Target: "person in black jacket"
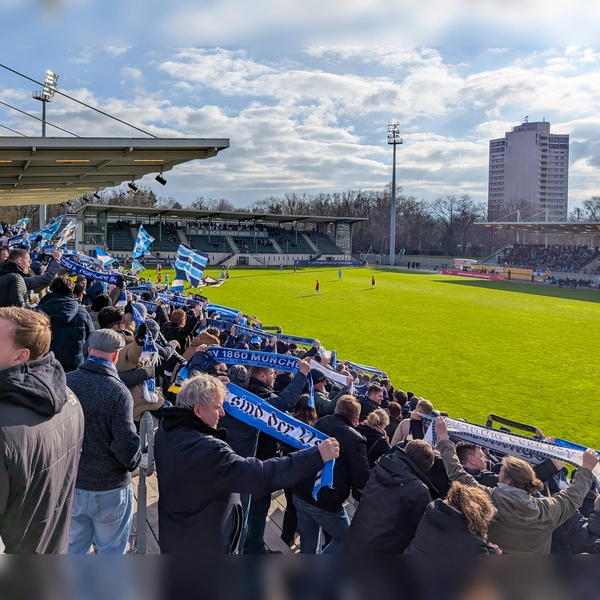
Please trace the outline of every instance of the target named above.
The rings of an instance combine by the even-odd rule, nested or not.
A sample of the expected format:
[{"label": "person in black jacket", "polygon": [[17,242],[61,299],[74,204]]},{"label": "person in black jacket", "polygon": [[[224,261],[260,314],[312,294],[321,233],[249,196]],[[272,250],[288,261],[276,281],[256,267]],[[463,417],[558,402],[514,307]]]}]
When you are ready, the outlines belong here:
[{"label": "person in black jacket", "polygon": [[[247,388],[249,392],[265,400],[279,410],[288,411],[294,406],[302,393],[310,370],[310,365],[308,361],[301,361],[299,368],[299,373],[295,374],[289,386],[278,395],[274,392],[275,372],[272,368],[251,367],[249,382]],[[223,421],[223,425],[231,435],[231,447],[241,455],[255,456],[261,460],[265,460],[276,457],[278,453],[278,444],[276,439],[265,433],[257,430],[226,415]],[[243,497],[244,517],[247,513],[247,533],[245,529],[242,538],[244,553],[253,554],[261,554],[266,552],[264,540],[264,535],[271,499],[271,493],[260,495],[255,495],[249,500]],[[245,508],[249,501],[249,509]]]},{"label": "person in black jacket", "polygon": [[486,493],[476,488],[453,482],[445,500],[438,499],[429,504],[417,528],[414,539],[403,554],[432,554],[452,556],[459,554],[478,554],[501,553],[500,549],[487,543],[487,532],[489,524],[497,512]]},{"label": "person in black jacket", "polygon": [[383,389],[378,383],[373,383],[368,386],[365,396],[360,396],[358,399],[361,405],[361,411],[359,419],[360,422],[365,421],[368,415],[379,408],[386,408],[388,403],[384,399],[384,394]]},{"label": "person in black jacket", "polygon": [[372,471],[344,543],[344,552],[351,554],[398,554],[404,552],[412,540],[420,520],[432,498],[432,487],[425,475],[434,463],[434,452],[430,445],[422,440],[412,440],[403,449],[398,445],[394,446],[391,453],[380,458]]},{"label": "person in black jacket", "polygon": [[356,430],[365,437],[367,446],[367,455],[370,468],[372,468],[379,458],[390,451],[390,446],[385,429],[389,424],[389,418],[386,412],[382,409],[377,409],[368,415],[367,420],[356,427]]},{"label": "person in black jacket", "polygon": [[120,380],[115,365],[119,352],[125,345],[123,337],[111,329],[101,329],[91,334],[89,344],[89,357],[78,370],[68,374],[67,383],[80,399],[85,417],[84,441],[77,477],[70,532],[69,554],[87,554],[93,541],[99,553],[125,554],[133,519],[133,493],[131,485],[131,473],[137,466],[140,460],[140,440],[133,421],[133,399],[131,393]]},{"label": "person in black jacket", "polygon": [[30,276],[31,258],[28,252],[21,248],[15,248],[10,253],[7,259],[0,268],[0,307],[14,306],[25,308],[29,306],[28,299],[29,291],[45,288],[50,284],[58,272],[62,255],[61,251],[53,251],[52,256],[55,260],[50,262],[45,273],[38,276]]},{"label": "person in black jacket", "polygon": [[94,328],[92,320],[86,309],[80,305],[77,299],[73,294],[75,284],[69,277],[64,276],[55,278],[50,287],[50,292],[41,299],[38,308],[50,317],[52,336],[51,349],[66,372],[74,371],[84,363],[84,347]]},{"label": "person in black jacket", "polygon": [[345,395],[337,401],[334,415],[324,417],[317,422],[315,428],[329,436],[335,437],[340,444],[340,456],[335,465],[334,472],[333,489],[325,488],[320,489],[316,502],[312,496],[312,492],[316,477],[312,476],[301,481],[293,487],[293,499],[298,515],[298,526],[300,534],[301,554],[315,554],[318,550],[319,526],[333,538],[325,550],[328,553],[339,553],[350,525],[347,513],[343,505],[352,490],[361,490],[366,484],[369,477],[369,466],[366,453],[366,440],[354,427],[361,410],[360,404],[353,396]]},{"label": "person in black jacket", "polygon": [[594,503],[594,509],[586,519],[579,510],[568,520],[562,526],[565,530],[568,536],[570,547],[573,553],[600,554],[600,496],[597,496]]},{"label": "person in black jacket", "polygon": [[213,554],[234,553],[238,551],[242,522],[239,493],[262,495],[270,491],[291,486],[298,480],[322,469],[324,462],[339,456],[339,444],[330,437],[317,447],[295,452],[286,457],[263,461],[238,456],[225,441],[227,431],[217,428],[219,420],[224,415],[223,404],[227,391],[222,381],[202,373],[185,381],[177,397],[177,406],[167,409],[156,434],[155,455],[159,487],[159,541],[162,554]]},{"label": "person in black jacket", "polygon": [[64,371],[50,350],[50,320],[42,313],[15,307],[0,308],[0,534],[7,553],[67,553],[71,508],[84,432],[84,418],[81,406],[75,395],[67,388]]}]

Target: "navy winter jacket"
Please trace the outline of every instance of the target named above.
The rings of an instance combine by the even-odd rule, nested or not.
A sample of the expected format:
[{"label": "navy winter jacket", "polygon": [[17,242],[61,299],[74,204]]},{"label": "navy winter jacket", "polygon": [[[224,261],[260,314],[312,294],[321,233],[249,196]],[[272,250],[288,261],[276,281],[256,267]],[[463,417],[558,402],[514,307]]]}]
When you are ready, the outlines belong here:
[{"label": "navy winter jacket", "polygon": [[62,366],[65,372],[75,371],[84,361],[84,344],[94,330],[94,326],[90,316],[84,307],[80,306],[75,296],[50,293],[41,299],[38,308],[49,316],[51,321],[52,340],[50,349],[54,352],[56,358]]},{"label": "navy winter jacket", "polygon": [[161,552],[171,554],[219,554],[236,552],[242,527],[242,513],[239,497],[240,493],[264,495],[278,489],[290,487],[298,480],[322,469],[323,463],[318,448],[297,451],[286,457],[273,459],[263,462],[254,458],[243,458],[236,454],[224,440],[226,433],[223,429],[216,430],[206,425],[190,411],[176,407],[166,409],[156,436],[155,453],[159,490],[159,535]]}]

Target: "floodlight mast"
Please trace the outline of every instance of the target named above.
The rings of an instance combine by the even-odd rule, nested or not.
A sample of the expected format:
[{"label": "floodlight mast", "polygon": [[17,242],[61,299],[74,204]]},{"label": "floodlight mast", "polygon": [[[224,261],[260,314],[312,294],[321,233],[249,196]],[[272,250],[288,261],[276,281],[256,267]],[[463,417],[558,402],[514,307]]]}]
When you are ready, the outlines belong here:
[{"label": "floodlight mast", "polygon": [[392,193],[390,235],[390,266],[395,266],[395,244],[396,222],[396,146],[399,144],[403,144],[403,140],[400,136],[400,122],[389,122],[387,125],[388,132],[387,139],[388,144],[393,145],[393,160],[392,183]]},{"label": "floodlight mast", "polygon": [[[42,102],[42,137],[46,137],[46,104],[52,100],[56,92],[59,75],[51,71],[47,71],[44,86],[41,92],[37,91],[32,93],[33,98]],[[39,211],[39,227],[42,228],[46,225],[46,204],[41,204]]]}]

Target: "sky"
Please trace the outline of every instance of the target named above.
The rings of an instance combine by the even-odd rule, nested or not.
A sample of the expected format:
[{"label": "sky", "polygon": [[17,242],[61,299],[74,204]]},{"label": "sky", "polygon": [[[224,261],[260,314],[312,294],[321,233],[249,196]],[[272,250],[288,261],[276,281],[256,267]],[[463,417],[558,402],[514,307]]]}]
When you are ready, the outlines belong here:
[{"label": "sky", "polygon": [[[429,201],[446,194],[469,194],[478,202],[487,202],[488,140],[501,136],[528,116],[530,121],[550,121],[553,133],[571,135],[569,199],[570,211],[592,195],[600,195],[600,48],[569,44],[559,23],[571,24],[573,16],[566,12],[547,24],[539,12],[536,31],[546,25],[544,40],[509,10],[495,14],[469,9],[474,3],[432,2],[430,12],[405,13],[396,37],[390,29],[390,19],[405,3],[380,0],[329,3],[220,0],[216,2],[173,2],[167,11],[164,3],[132,1],[116,20],[111,1],[71,0],[37,2],[37,16],[23,24],[24,1],[6,0],[0,10],[8,35],[0,45],[0,63],[40,80],[48,68],[59,74],[58,89],[160,137],[229,138],[231,147],[214,158],[185,164],[166,174],[168,184],[162,188],[151,175],[141,180],[162,196],[173,197],[185,206],[199,196],[229,199],[238,207],[268,196],[295,193],[341,192],[347,189],[382,189],[392,181],[392,149],[386,142],[386,123],[398,120],[404,142],[397,150],[397,181],[406,194]],[[142,134],[58,96],[49,106],[47,120],[81,136],[137,136]],[[40,103],[30,99],[36,85],[0,68],[0,100],[40,116]],[[28,135],[39,135],[40,123],[0,105],[0,123]],[[579,22],[579,39],[587,37],[586,24]],[[589,4],[590,18],[599,11]],[[64,135],[49,128],[48,135]],[[565,45],[547,46],[548,40]],[[0,128],[0,136],[13,134]]]}]

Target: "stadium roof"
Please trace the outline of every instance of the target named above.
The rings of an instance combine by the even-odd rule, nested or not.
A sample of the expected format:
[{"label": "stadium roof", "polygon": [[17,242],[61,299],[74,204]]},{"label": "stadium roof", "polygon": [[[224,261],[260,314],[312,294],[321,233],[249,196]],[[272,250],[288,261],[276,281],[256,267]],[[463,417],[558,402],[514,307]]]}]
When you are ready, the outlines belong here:
[{"label": "stadium roof", "polygon": [[254,220],[267,222],[284,223],[302,222],[311,223],[354,223],[368,220],[367,218],[299,215],[287,215],[260,213],[222,211],[214,210],[200,210],[136,207],[104,205],[96,204],[87,204],[77,209],[77,213],[88,213],[93,212],[125,217],[135,216],[140,217],[161,217],[190,220],[203,219],[216,219],[232,221],[250,221]]},{"label": "stadium roof", "polygon": [[172,139],[148,138],[130,138],[0,137],[0,205],[58,204],[107,187],[117,186],[124,182],[136,180],[147,174],[170,171],[175,166],[193,160],[215,157],[218,152],[229,147],[229,139],[176,138]]},{"label": "stadium roof", "polygon": [[548,222],[544,221],[538,222],[531,222],[521,221],[519,222],[493,222],[477,223],[481,226],[492,229],[510,229],[520,233],[557,234],[592,234],[596,235],[600,233],[600,222],[585,222],[581,221],[569,222]]}]

